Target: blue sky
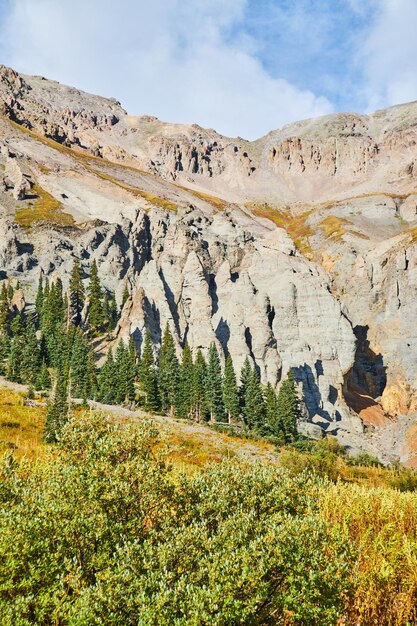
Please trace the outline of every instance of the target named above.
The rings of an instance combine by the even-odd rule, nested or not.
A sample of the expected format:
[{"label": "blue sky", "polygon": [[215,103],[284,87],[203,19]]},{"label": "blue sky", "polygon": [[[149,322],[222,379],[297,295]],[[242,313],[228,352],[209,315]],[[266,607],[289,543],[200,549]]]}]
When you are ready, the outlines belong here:
[{"label": "blue sky", "polygon": [[343,110],[365,112],[417,98],[417,37],[417,0],[151,0],[0,0],[0,61],[24,73],[39,74],[102,95],[117,97],[130,114],[153,114],[167,121],[199,124],[229,135],[256,138],[275,128],[296,120]]}]

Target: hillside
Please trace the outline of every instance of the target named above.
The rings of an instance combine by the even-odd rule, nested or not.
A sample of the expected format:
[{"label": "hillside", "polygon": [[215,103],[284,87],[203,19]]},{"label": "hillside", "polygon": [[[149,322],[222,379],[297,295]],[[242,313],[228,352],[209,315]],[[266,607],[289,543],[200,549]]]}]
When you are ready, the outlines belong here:
[{"label": "hillside", "polygon": [[[174,614],[179,625],[217,623],[222,626],[233,623],[303,625],[406,624],[415,622],[415,560],[416,494],[399,492],[416,490],[415,476],[407,472],[376,467],[350,466],[327,445],[320,452],[307,454],[288,449],[277,452],[269,444],[226,436],[209,428],[164,417],[130,414],[120,407],[106,408],[107,417],[75,410],[58,446],[50,447],[41,441],[45,409],[28,405],[21,392],[0,388],[0,441],[7,454],[1,458],[0,561],[7,559],[7,567],[0,568],[0,607],[4,625],[54,623],[137,624],[138,614],[146,623],[171,625]],[[14,449],[14,460],[6,452]]]},{"label": "hillside", "polygon": [[247,355],[258,368],[263,381],[278,385],[292,367],[305,401],[307,424],[318,425],[354,450],[364,449],[387,461],[397,458],[411,466],[416,463],[416,344],[414,326],[417,204],[414,180],[416,102],[367,115],[339,114],[292,124],[254,142],[226,138],[211,130],[165,123],[151,117],[130,117],[118,102],[94,96],[40,77],[24,76],[0,66],[0,129],[2,181],[0,188],[0,280],[20,281],[28,294],[29,307],[33,304],[39,275],[61,278],[66,288],[73,259],[79,257],[86,282],[95,259],[103,286],[120,300],[127,284],[130,298],[125,302],[113,344],[131,335],[140,351],[146,326],[157,345],[168,321],[179,351],[186,338],[194,352],[215,342],[223,360],[230,353],[238,371]]}]

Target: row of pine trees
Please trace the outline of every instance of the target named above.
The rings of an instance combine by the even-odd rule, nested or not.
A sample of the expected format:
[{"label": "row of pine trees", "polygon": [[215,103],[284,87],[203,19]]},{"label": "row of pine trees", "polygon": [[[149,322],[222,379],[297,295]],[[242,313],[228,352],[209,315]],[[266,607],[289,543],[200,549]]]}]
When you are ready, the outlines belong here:
[{"label": "row of pine trees", "polygon": [[[238,382],[232,360],[228,355],[223,369],[215,343],[210,344],[207,360],[199,349],[194,358],[188,343],[184,344],[180,360],[178,358],[173,337],[167,323],[159,352],[153,343],[149,328],[145,331],[140,356],[132,340],[126,345],[120,341],[115,351],[109,350],[106,362],[97,370],[92,344],[96,338],[115,329],[120,314],[114,294],[107,293],[101,286],[95,261],[92,266],[89,282],[85,289],[80,263],[76,259],[72,270],[68,292],[64,293],[60,278],[51,283],[40,276],[34,311],[12,315],[11,306],[13,287],[4,283],[0,293],[0,372],[14,382],[27,384],[38,390],[53,388],[50,394],[46,431],[46,440],[55,440],[63,423],[68,417],[71,398],[93,399],[106,404],[135,403],[152,412],[162,411],[173,416],[204,422],[235,424],[263,436],[273,436],[286,443],[297,438],[297,420],[300,415],[300,404],[292,371],[283,383],[278,394],[270,384],[262,386],[258,372],[246,357]],[[125,288],[121,305],[123,306],[129,294]]]}]

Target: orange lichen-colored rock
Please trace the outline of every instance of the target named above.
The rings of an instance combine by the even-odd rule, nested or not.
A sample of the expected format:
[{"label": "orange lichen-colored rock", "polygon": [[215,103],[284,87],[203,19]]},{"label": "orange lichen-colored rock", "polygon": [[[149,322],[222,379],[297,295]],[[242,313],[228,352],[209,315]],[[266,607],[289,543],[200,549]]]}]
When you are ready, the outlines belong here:
[{"label": "orange lichen-colored rock", "polygon": [[381,404],[384,411],[391,415],[396,416],[408,413],[410,408],[410,389],[408,384],[402,381],[396,381],[396,382],[386,387],[381,398]]}]

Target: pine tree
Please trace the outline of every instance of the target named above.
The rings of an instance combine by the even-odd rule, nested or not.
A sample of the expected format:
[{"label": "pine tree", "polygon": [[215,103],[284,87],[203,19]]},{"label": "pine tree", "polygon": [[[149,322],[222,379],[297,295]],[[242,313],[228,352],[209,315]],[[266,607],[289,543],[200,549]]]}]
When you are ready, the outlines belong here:
[{"label": "pine tree", "polygon": [[15,291],[11,281],[9,279],[7,288],[8,296],[8,301],[11,302]]},{"label": "pine tree", "polygon": [[236,421],[239,419],[240,407],[239,391],[238,387],[232,359],[230,355],[226,359],[223,380],[223,398],[224,406],[229,422]]},{"label": "pine tree", "polygon": [[106,362],[101,369],[98,378],[98,397],[99,401],[108,404],[114,404],[116,397],[115,381],[117,377],[116,367],[114,361],[112,349],[110,348],[108,353]]},{"label": "pine tree", "polygon": [[43,361],[38,375],[36,380],[35,387],[38,391],[39,390],[49,389],[51,385],[51,381],[48,369],[46,365],[45,361]]},{"label": "pine tree", "polygon": [[174,412],[178,391],[179,377],[179,366],[176,354],[174,341],[167,322],[165,329],[160,352],[158,384],[162,409],[168,412],[172,415]]},{"label": "pine tree", "polygon": [[116,372],[117,376],[114,384],[115,388],[115,399],[117,404],[129,401],[134,401],[135,397],[135,389],[134,385],[135,373],[135,359],[131,350],[121,341],[118,345],[116,352],[115,359]]},{"label": "pine tree", "polygon": [[107,327],[109,331],[113,330],[116,328],[118,317],[118,311],[116,299],[113,292],[108,299],[107,314]]},{"label": "pine tree", "polygon": [[68,420],[69,408],[67,397],[67,390],[62,372],[58,371],[53,391],[48,403],[44,436],[45,440],[50,443],[58,441],[62,428]]},{"label": "pine tree", "polygon": [[277,409],[278,405],[277,400],[277,395],[275,391],[270,382],[268,382],[266,387],[264,391],[265,411],[266,419],[266,434],[284,438],[278,419],[277,414]]},{"label": "pine tree", "polygon": [[45,341],[47,348],[48,362],[51,367],[61,370],[65,376],[66,381],[69,367],[69,347],[72,343],[71,335],[65,333],[63,328],[58,326],[49,332],[45,332]]},{"label": "pine tree", "polygon": [[21,374],[22,361],[22,357],[24,346],[24,324],[21,315],[17,315],[13,320],[11,324],[11,329],[12,337],[10,349],[10,353],[7,372],[7,376],[11,381],[19,383],[23,382]]},{"label": "pine tree", "polygon": [[6,335],[0,335],[0,375],[3,375],[7,373],[8,360],[10,355],[11,342],[9,336],[5,334]]},{"label": "pine tree", "polygon": [[206,397],[206,389],[207,365],[204,356],[200,350],[198,350],[194,364],[192,398],[192,416],[197,422],[207,421],[209,416],[207,408]]},{"label": "pine tree", "polygon": [[64,328],[62,328],[66,317],[66,309],[63,296],[62,282],[59,278],[51,285],[45,284],[42,307],[41,322],[42,329],[47,338],[53,335],[58,329],[61,334]]},{"label": "pine tree", "polygon": [[256,368],[252,368],[251,375],[246,390],[245,405],[246,423],[250,430],[254,430],[261,434],[265,434],[266,416],[266,410],[259,375]]},{"label": "pine tree", "polygon": [[9,308],[9,301],[7,288],[4,282],[0,294],[0,335],[7,335],[9,331],[9,317],[10,313]]},{"label": "pine tree", "polygon": [[208,409],[210,416],[210,421],[214,421],[221,422],[225,420],[225,416],[222,389],[222,376],[220,360],[216,346],[214,342],[212,342],[209,349],[205,388],[206,392],[206,400]]},{"label": "pine tree", "polygon": [[248,389],[252,374],[252,368],[250,364],[249,358],[247,355],[241,370],[239,394],[240,398],[240,411],[245,425],[248,426],[248,420],[246,406],[246,400]]},{"label": "pine tree", "polygon": [[55,283],[55,294],[54,311],[54,315],[57,324],[61,324],[65,321],[67,313],[67,306],[65,306],[62,280],[58,277]]},{"label": "pine tree", "polygon": [[293,372],[290,370],[286,380],[282,383],[278,393],[277,406],[277,421],[281,428],[284,434],[285,441],[290,442],[296,440],[298,435],[297,430],[297,421],[301,416],[300,404]]},{"label": "pine tree", "polygon": [[102,289],[98,275],[98,271],[96,262],[94,259],[92,266],[88,291],[89,299],[89,311],[88,320],[94,334],[96,334],[103,330],[105,323],[105,318],[103,306],[103,298]]},{"label": "pine tree", "polygon": [[27,384],[33,385],[38,377],[41,363],[39,347],[34,324],[31,317],[26,319],[22,343],[20,371],[20,375],[23,381]]},{"label": "pine tree", "polygon": [[74,260],[70,279],[69,290],[69,308],[70,322],[78,326],[81,322],[81,313],[83,309],[85,301],[85,291],[82,279],[82,272],[79,259]]},{"label": "pine tree", "polygon": [[70,372],[71,390],[72,397],[84,398],[88,397],[90,390],[89,363],[89,355],[90,351],[89,346],[80,328],[76,328],[74,334],[71,349],[69,368]]},{"label": "pine tree", "polygon": [[42,310],[44,295],[43,276],[42,271],[39,276],[39,278],[36,298],[35,305],[35,307],[37,315],[39,321],[41,320]]},{"label": "pine tree", "polygon": [[159,409],[157,382],[151,336],[149,329],[146,329],[145,334],[144,341],[140,363],[139,374],[141,389],[145,397],[144,407],[151,411],[155,411]]},{"label": "pine tree", "polygon": [[191,349],[186,341],[183,350],[180,369],[178,390],[176,408],[176,412],[179,417],[188,418],[191,416],[193,407],[194,377],[194,367]]}]

